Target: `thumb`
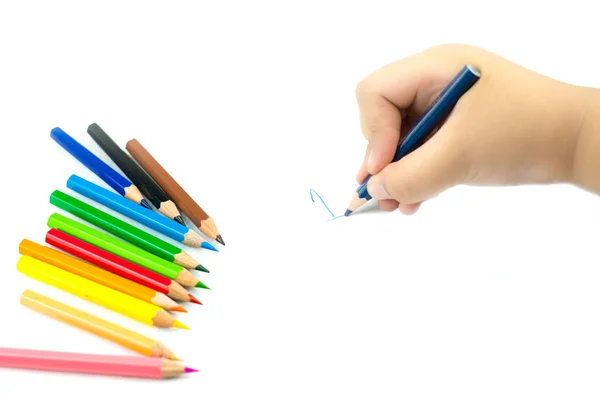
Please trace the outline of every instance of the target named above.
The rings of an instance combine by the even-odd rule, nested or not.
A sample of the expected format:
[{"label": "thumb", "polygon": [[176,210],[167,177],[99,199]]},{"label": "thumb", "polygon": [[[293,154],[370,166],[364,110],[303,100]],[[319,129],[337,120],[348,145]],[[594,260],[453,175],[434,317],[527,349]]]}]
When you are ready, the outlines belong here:
[{"label": "thumb", "polygon": [[443,191],[464,181],[468,170],[468,161],[464,155],[466,154],[460,142],[456,138],[447,122],[433,137],[419,148],[396,162],[389,164],[376,175],[371,178],[368,184],[368,191],[371,196],[379,200],[393,199],[402,204],[414,204],[422,202],[434,197]]}]

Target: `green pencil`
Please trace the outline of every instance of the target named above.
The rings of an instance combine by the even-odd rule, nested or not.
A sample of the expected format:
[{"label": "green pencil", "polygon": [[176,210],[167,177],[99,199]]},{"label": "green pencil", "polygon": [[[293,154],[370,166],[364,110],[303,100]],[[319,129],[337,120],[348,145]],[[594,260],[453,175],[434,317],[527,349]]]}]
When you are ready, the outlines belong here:
[{"label": "green pencil", "polygon": [[54,212],[49,218],[47,223],[48,227],[62,231],[68,234],[143,267],[174,280],[183,286],[210,289],[196,278],[187,270],[183,267],[167,261],[120,239],[118,239],[61,215]]},{"label": "green pencil", "polygon": [[92,224],[157,256],[167,261],[172,262],[189,269],[196,269],[205,272],[210,271],[201,265],[183,250],[165,241],[142,230],[69,195],[56,189],[50,196],[50,203]]}]

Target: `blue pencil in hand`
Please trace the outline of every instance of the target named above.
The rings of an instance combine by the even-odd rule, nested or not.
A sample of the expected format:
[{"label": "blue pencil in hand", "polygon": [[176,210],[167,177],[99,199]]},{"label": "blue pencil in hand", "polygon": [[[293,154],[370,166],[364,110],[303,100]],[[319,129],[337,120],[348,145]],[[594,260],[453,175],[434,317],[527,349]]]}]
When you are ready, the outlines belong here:
[{"label": "blue pencil in hand", "polygon": [[78,142],[57,126],[51,132],[51,137],[62,147],[91,171],[122,196],[131,201],[150,209],[150,205],[135,185],[112,168],[100,159]]},{"label": "blue pencil in hand", "polygon": [[136,221],[141,224],[154,230],[172,239],[191,247],[199,247],[216,251],[218,250],[208,242],[202,240],[199,234],[184,226],[156,212],[149,210],[122,197],[106,189],[84,179],[76,175],[72,175],[67,182],[67,187],[76,192],[86,197]]},{"label": "blue pencil in hand", "polygon": [[[480,77],[480,72],[474,67],[466,64],[440,94],[437,99],[425,112],[419,119],[398,146],[392,162],[396,162],[406,155],[419,148],[438,126],[450,113],[461,97],[477,82]],[[367,184],[371,177],[370,174],[358,188],[344,215],[348,216],[353,212],[368,202],[372,197],[368,192]]]}]

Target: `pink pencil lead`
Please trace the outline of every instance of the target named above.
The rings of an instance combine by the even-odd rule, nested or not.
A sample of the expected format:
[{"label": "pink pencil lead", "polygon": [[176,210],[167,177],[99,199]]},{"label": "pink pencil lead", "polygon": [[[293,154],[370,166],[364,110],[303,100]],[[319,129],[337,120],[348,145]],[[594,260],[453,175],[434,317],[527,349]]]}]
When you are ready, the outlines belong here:
[{"label": "pink pencil lead", "polygon": [[184,372],[187,373],[199,372],[199,370],[187,367],[186,366]]}]

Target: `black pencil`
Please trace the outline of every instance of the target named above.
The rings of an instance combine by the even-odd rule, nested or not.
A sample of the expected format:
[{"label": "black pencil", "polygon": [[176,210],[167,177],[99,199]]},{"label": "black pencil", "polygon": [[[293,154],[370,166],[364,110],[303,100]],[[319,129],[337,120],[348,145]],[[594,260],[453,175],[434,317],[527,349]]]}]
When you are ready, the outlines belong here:
[{"label": "black pencil", "polygon": [[142,168],[110,138],[98,124],[94,123],[88,127],[87,132],[102,149],[139,189],[142,193],[156,208],[160,213],[171,219],[172,219],[185,226],[185,223],[176,205],[168,196],[165,192],[152,178],[146,171]]}]

